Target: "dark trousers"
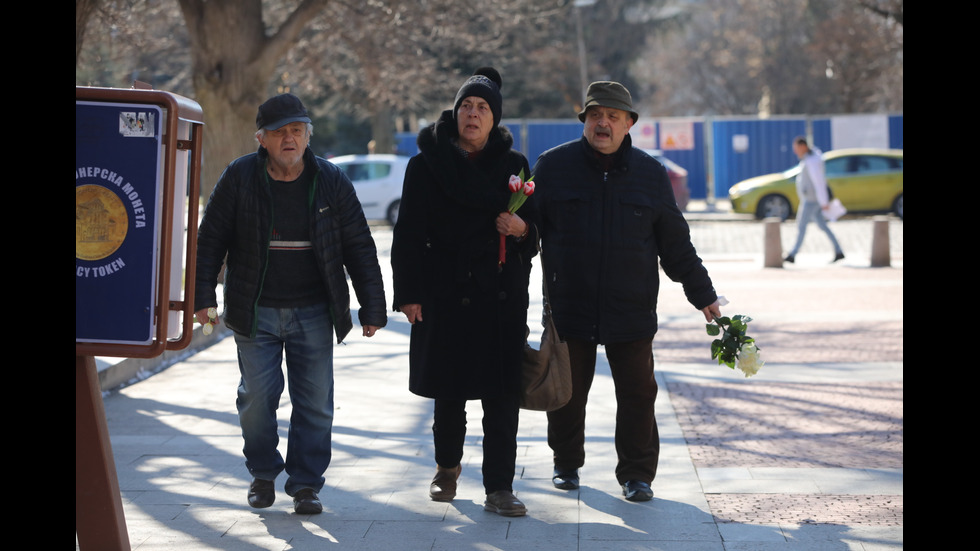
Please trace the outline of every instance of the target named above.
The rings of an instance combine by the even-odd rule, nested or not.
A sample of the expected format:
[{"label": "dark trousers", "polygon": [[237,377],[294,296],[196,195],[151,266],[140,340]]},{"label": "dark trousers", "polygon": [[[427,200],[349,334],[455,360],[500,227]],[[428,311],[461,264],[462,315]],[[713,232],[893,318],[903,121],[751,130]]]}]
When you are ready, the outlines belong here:
[{"label": "dark trousers", "polygon": [[[615,474],[620,483],[635,480],[651,483],[656,476],[660,447],[659,435],[654,409],[658,388],[655,378],[651,338],[638,341],[605,345],[615,389],[617,404],[615,443],[618,460]],[[585,458],[585,421],[588,396],[595,374],[596,353],[597,345],[588,341],[568,340],[568,344],[573,385],[572,398],[566,406],[548,414],[548,443],[554,453],[555,468],[570,470],[582,468]]]},{"label": "dark trousers", "polygon": [[[516,468],[517,436],[519,421],[519,407],[518,396],[505,398],[487,399],[481,400],[484,414],[482,423],[484,432],[483,445],[484,458],[482,467],[483,481],[487,494],[501,490],[511,491]],[[461,463],[466,432],[466,400],[457,400],[435,399],[433,433],[435,448],[435,458],[438,465],[444,468],[453,468]]]}]

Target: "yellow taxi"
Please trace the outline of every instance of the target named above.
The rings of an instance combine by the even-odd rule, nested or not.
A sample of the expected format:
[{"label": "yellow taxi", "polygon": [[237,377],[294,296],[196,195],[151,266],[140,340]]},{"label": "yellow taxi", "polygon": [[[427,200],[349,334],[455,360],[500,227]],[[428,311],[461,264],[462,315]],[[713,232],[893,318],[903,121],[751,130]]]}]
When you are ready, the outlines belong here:
[{"label": "yellow taxi", "polygon": [[[855,148],[833,150],[824,153],[826,176],[832,197],[837,197],[849,212],[893,212],[903,220],[903,149],[892,149]],[[799,202],[796,191],[795,182],[800,169],[798,165],[784,172],[760,176],[741,181],[728,190],[734,212],[752,214],[757,218],[778,217],[784,220],[796,213]]]}]

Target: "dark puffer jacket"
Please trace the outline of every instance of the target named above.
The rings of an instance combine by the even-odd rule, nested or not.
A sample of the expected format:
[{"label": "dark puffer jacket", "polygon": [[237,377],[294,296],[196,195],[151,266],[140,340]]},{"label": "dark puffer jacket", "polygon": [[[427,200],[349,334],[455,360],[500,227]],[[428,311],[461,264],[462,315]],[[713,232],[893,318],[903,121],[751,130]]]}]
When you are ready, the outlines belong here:
[{"label": "dark puffer jacket", "polygon": [[[198,242],[195,311],[216,305],[215,283],[227,253],[224,293],[225,306],[224,322],[231,329],[244,335],[254,335],[256,319],[255,312],[263,284],[273,221],[271,183],[266,171],[267,151],[261,147],[258,152],[240,157],[225,169],[209,199],[199,231]],[[350,309],[350,296],[345,269],[350,276],[360,307],[358,314],[361,325],[386,326],[387,314],[383,284],[376,247],[351,182],[338,168],[306,149],[303,163],[317,168],[309,194],[312,226],[311,239],[317,263],[329,300],[337,342],[342,342],[353,326]]]},{"label": "dark puffer jacket", "polygon": [[699,310],[710,305],[717,299],[712,283],[691,241],[687,222],[677,207],[665,169],[658,161],[632,146],[628,134],[619,151],[613,154],[610,168],[606,170],[585,138],[558,146],[542,154],[534,169],[544,262],[556,326],[562,337],[586,340],[604,344],[633,341],[653,337],[657,330],[657,304],[659,288],[658,260],[667,276],[683,284],[687,299]]}]

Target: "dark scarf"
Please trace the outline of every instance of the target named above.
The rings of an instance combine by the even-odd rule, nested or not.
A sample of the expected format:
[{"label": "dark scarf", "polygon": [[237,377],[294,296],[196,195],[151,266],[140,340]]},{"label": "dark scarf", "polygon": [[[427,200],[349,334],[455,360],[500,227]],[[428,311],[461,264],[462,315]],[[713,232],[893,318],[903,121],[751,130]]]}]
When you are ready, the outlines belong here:
[{"label": "dark scarf", "polygon": [[497,165],[513,146],[513,137],[505,126],[497,126],[491,130],[486,147],[476,155],[464,155],[457,146],[458,128],[450,110],[446,110],[435,123],[421,130],[417,142],[420,152],[441,190],[456,202],[475,209],[499,212],[506,208],[507,194],[506,180],[492,181]]},{"label": "dark scarf", "polygon": [[590,152],[594,161],[603,172],[609,172],[617,168],[623,167],[626,163],[626,153],[632,150],[631,136],[627,133],[618,150],[610,154],[604,154],[594,149],[583,136],[582,140],[587,151]]}]

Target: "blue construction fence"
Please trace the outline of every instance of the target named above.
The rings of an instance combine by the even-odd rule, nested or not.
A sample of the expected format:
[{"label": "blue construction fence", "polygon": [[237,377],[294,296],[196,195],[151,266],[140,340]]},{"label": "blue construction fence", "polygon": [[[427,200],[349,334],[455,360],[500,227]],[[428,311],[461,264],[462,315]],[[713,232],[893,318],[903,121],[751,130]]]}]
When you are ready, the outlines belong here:
[{"label": "blue construction fence", "polygon": [[[687,170],[691,198],[727,200],[729,188],[742,180],[756,176],[783,171],[799,163],[791,147],[794,137],[807,135],[814,146],[824,151],[843,148],[864,147],[904,149],[903,114],[874,114],[868,115],[811,116],[787,116],[764,118],[686,118],[640,119],[631,131],[632,141],[637,147],[662,150],[664,155]],[[550,148],[581,137],[583,124],[576,119],[558,120],[506,119],[502,121],[516,138],[514,147],[524,153],[533,167],[538,156]],[[415,133],[399,133],[396,137],[398,154],[413,155],[418,152]]]}]

